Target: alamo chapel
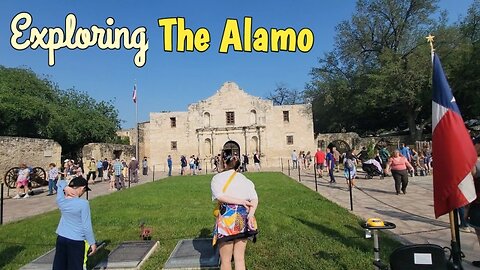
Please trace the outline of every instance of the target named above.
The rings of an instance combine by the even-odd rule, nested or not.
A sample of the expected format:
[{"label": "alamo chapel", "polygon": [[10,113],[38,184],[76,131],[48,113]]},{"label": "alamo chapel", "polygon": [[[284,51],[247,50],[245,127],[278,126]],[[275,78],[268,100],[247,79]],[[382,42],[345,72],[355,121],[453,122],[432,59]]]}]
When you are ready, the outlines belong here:
[{"label": "alamo chapel", "polygon": [[[164,168],[168,154],[172,156],[174,168],[178,168],[181,154],[187,157],[193,155],[198,156],[204,162],[210,163],[212,157],[219,154],[248,154],[250,161],[253,165],[253,153],[260,153],[261,165],[268,167],[279,167],[282,159],[288,159],[294,149],[298,152],[302,150],[309,151],[314,151],[316,147],[314,139],[312,111],[306,104],[274,106],[272,101],[249,95],[233,82],[226,82],[214,95],[204,100],[189,105],[187,111],[179,112],[151,112],[149,122],[140,124],[139,157],[148,157],[150,166],[155,165]],[[135,129],[118,132],[122,136],[129,136],[132,144],[136,143]]]}]

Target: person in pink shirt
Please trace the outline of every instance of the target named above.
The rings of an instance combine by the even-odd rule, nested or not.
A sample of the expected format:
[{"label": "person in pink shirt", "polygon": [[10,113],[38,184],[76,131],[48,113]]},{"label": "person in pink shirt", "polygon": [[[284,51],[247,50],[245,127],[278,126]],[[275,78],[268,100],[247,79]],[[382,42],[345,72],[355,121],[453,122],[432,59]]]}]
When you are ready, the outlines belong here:
[{"label": "person in pink shirt", "polygon": [[407,169],[412,171],[413,167],[407,159],[402,155],[398,149],[394,151],[393,156],[389,158],[386,169],[387,173],[390,170],[395,182],[396,195],[400,195],[400,189],[406,195],[406,188],[408,184],[408,173]]}]

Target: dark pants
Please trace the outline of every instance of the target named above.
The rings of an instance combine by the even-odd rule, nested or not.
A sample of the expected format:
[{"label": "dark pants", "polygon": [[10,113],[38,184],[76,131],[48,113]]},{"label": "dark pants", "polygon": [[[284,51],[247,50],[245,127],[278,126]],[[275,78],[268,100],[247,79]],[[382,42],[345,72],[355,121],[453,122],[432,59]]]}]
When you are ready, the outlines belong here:
[{"label": "dark pants", "polygon": [[406,170],[402,170],[396,171],[398,170],[391,170],[391,172],[395,182],[395,189],[397,193],[397,195],[400,191],[400,190],[404,192],[405,193],[408,183],[408,171]]},{"label": "dark pants", "polygon": [[119,190],[125,187],[123,176],[124,175],[115,175],[115,187],[118,191]]},{"label": "dark pants", "polygon": [[82,239],[82,241],[71,240],[67,238],[61,236],[57,236],[56,246],[56,250],[53,265],[53,270],[83,270],[83,266],[85,253],[85,243]]},{"label": "dark pants", "polygon": [[334,168],[330,168],[332,169],[329,169],[330,183],[335,183],[336,181],[334,175]]},{"label": "dark pants", "polygon": [[90,180],[90,176],[93,175],[93,181],[95,181],[96,177],[96,172],[94,171],[89,171],[87,175],[87,180]]},{"label": "dark pants", "polygon": [[99,178],[103,178],[103,168],[97,168],[98,170],[98,176]]},{"label": "dark pants", "polygon": [[169,168],[168,172],[168,176],[172,176],[172,165],[168,165],[168,170]]},{"label": "dark pants", "polygon": [[148,175],[148,167],[144,167],[143,170],[143,175]]}]

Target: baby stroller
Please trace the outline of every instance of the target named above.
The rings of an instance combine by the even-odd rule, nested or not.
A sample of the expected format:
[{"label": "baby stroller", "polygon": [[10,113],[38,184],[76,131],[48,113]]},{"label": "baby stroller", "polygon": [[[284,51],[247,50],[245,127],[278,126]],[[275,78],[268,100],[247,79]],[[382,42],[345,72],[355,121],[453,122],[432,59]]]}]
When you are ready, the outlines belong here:
[{"label": "baby stroller", "polygon": [[377,160],[373,159],[370,159],[362,163],[362,170],[366,173],[365,178],[371,179],[375,176],[380,176],[380,179],[384,179],[383,172],[381,165]]}]

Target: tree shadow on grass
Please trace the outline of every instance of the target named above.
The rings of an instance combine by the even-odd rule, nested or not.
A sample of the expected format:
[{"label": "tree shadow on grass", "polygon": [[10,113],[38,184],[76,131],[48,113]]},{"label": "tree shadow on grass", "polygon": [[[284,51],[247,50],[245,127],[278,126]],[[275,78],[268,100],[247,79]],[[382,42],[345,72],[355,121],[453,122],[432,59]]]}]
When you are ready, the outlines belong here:
[{"label": "tree shadow on grass", "polygon": [[351,267],[348,265],[346,265],[339,260],[339,258],[338,254],[321,250],[321,251],[318,252],[313,254],[316,259],[322,260],[333,261],[341,269],[348,269]]},{"label": "tree shadow on grass", "polygon": [[413,215],[410,213],[400,211],[390,210],[381,210],[368,207],[366,208],[372,210],[375,212],[381,215],[382,215],[403,220],[408,220],[425,223],[427,224],[445,228],[449,228],[449,224],[446,222],[433,219],[428,217],[424,217],[419,215]]},{"label": "tree shadow on grass", "polygon": [[360,236],[361,229],[356,230],[355,236],[347,236],[342,233],[336,229],[325,226],[326,225],[319,224],[296,217],[291,217],[296,220],[297,220],[303,224],[308,226],[318,231],[323,234],[324,234],[350,248],[357,249],[361,250],[362,252],[366,252],[372,249],[371,244]]},{"label": "tree shadow on grass", "polygon": [[14,260],[19,253],[25,249],[25,247],[24,246],[14,245],[15,246],[11,246],[0,251],[0,269],[3,269],[3,267],[9,264]]}]

